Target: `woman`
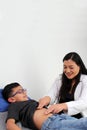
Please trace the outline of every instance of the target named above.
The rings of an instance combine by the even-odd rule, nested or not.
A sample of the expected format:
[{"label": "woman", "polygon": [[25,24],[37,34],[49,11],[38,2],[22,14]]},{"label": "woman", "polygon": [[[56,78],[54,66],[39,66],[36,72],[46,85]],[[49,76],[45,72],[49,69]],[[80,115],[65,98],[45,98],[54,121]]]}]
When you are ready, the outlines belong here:
[{"label": "woman", "polygon": [[51,112],[54,113],[59,113],[63,112],[68,114],[69,115],[73,116],[77,118],[86,117],[87,115],[87,70],[80,56],[75,52],[71,52],[67,54],[66,54],[64,58],[63,59],[63,74],[58,77],[55,81],[52,87],[46,96],[39,100],[39,104],[38,109],[41,109],[43,106],[51,104],[47,110],[45,114],[47,114]]}]

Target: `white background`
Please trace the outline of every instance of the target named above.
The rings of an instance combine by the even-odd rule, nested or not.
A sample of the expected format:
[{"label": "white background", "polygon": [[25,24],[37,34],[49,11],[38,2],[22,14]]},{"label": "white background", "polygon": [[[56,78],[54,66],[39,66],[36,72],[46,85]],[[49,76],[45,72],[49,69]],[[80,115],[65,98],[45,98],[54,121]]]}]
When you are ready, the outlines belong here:
[{"label": "white background", "polygon": [[66,53],[70,52],[71,51],[75,51],[80,54],[86,66],[87,66],[87,53],[86,55],[87,49],[87,0],[0,0],[0,87],[2,88],[7,84],[13,82],[19,82],[23,87],[28,89],[28,94],[33,98],[38,99],[44,95],[46,93],[53,83],[53,82],[58,75],[58,74],[62,72],[62,67],[63,65],[62,60]]}]

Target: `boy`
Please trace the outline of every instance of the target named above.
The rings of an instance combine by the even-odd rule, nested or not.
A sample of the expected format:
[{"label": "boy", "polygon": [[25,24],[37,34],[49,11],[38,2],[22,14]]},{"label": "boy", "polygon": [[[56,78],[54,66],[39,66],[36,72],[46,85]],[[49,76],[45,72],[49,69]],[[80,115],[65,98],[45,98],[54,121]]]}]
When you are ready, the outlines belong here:
[{"label": "boy", "polygon": [[16,122],[20,121],[24,127],[30,128],[34,130],[71,130],[87,130],[87,118],[75,119],[77,118],[71,117],[65,114],[60,114],[62,115],[57,114],[53,115],[52,113],[48,114],[45,114],[46,109],[45,107],[39,110],[38,108],[37,110],[38,105],[39,105],[37,101],[28,98],[25,88],[24,90],[21,85],[18,83],[12,83],[7,85],[6,85],[3,90],[3,95],[6,100],[10,103],[8,110],[8,115],[6,120],[6,124],[7,130],[21,130],[16,124]]}]

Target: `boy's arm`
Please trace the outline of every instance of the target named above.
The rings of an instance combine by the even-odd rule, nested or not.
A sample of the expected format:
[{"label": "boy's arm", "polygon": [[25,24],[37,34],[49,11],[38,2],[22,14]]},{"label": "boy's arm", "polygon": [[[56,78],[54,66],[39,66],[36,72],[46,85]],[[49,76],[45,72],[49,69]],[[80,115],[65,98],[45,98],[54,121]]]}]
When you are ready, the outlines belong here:
[{"label": "boy's arm", "polygon": [[7,130],[20,130],[22,129],[15,124],[15,120],[13,119],[8,119],[6,123],[6,126]]}]

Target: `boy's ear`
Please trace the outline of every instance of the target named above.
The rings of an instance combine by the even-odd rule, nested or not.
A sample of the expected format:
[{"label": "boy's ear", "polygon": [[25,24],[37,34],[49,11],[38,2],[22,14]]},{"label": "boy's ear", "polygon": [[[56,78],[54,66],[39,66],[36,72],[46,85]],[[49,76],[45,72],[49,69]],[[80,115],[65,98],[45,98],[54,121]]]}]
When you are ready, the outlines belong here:
[{"label": "boy's ear", "polygon": [[9,97],[8,100],[8,102],[13,103],[11,102],[15,102],[15,98],[13,97]]}]

